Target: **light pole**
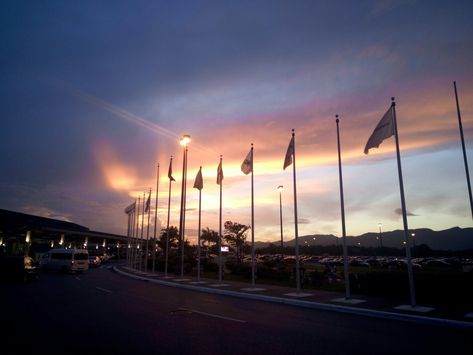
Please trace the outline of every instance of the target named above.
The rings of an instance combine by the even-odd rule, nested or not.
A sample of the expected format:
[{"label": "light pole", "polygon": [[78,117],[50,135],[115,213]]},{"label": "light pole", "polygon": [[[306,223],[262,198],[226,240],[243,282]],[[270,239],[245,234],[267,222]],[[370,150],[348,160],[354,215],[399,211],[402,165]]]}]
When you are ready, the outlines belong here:
[{"label": "light pole", "polygon": [[282,197],[283,185],[279,185],[277,189],[278,189],[279,193],[280,211],[280,226],[281,244],[281,262],[282,262],[284,258],[283,241],[283,230],[282,211]]},{"label": "light pole", "polygon": [[181,194],[181,201],[180,222],[180,226],[179,230],[180,234],[181,263],[180,272],[181,270],[181,279],[184,275],[184,256],[185,220],[186,198],[186,193],[187,171],[187,162],[188,144],[191,140],[191,136],[185,133],[180,139],[180,144],[183,148],[183,166]]},{"label": "light pole", "polygon": [[382,223],[378,223],[379,233],[379,243],[381,248],[383,247],[382,238]]}]

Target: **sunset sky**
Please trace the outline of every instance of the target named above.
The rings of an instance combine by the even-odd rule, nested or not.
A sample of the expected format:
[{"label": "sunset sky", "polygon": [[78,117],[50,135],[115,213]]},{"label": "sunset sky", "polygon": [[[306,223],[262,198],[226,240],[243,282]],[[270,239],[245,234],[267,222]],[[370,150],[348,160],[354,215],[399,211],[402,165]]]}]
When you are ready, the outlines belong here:
[{"label": "sunset sky", "polygon": [[0,111],[2,126],[0,133],[0,208],[71,221],[99,231],[126,234],[127,221],[123,209],[143,192],[156,187],[156,166],[160,162],[159,221],[165,228],[168,191],[167,172],[170,154],[175,156],[171,206],[171,225],[178,225],[183,152],[177,138],[190,133],[187,199],[187,237],[196,237],[198,191],[192,187],[197,170],[202,165],[204,179],[202,225],[218,230],[218,187],[216,179],[219,156],[223,154],[223,219],[250,224],[250,177],[240,172],[240,166],[254,142],[255,200],[255,240],[266,241],[279,239],[279,204],[278,185],[283,185],[284,238],[294,238],[292,169],[281,169],[293,127],[296,133],[296,153],[299,223],[299,234],[328,233],[341,235],[335,115],[340,116],[347,227],[348,236],[377,230],[380,222],[385,230],[402,229],[398,178],[393,137],[366,155],[362,152],[368,137],[389,106],[391,95],[396,99],[409,228],[447,229],[454,226],[471,227],[473,223],[469,206],[452,81],[457,80],[469,161],[473,169],[473,1],[392,1],[388,0],[327,1],[2,1],[0,5]]}]

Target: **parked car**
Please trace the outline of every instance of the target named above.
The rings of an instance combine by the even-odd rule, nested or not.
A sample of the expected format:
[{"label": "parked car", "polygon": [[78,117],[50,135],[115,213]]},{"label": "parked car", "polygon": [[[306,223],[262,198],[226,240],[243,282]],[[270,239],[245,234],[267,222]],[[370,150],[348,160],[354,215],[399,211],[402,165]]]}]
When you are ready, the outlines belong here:
[{"label": "parked car", "polygon": [[43,271],[78,272],[87,271],[89,266],[89,255],[87,250],[81,249],[54,249],[49,251],[45,258],[42,259],[41,267]]},{"label": "parked car", "polygon": [[31,257],[27,256],[14,256],[0,255],[0,279],[13,281],[17,280],[26,282],[27,281],[35,280],[38,278],[37,269],[37,265]]}]

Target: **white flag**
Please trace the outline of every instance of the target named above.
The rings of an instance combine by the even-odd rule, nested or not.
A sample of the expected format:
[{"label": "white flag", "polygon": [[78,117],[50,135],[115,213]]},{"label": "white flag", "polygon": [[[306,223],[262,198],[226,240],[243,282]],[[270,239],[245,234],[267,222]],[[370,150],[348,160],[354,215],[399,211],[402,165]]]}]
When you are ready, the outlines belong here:
[{"label": "white flag", "polygon": [[193,187],[199,190],[202,190],[203,188],[203,180],[202,173],[202,169],[201,166],[197,174],[195,180],[194,185]]},{"label": "white flag", "polygon": [[283,169],[284,171],[288,166],[292,164],[293,160],[292,158],[294,154],[294,135],[291,140],[287,149]]},{"label": "white flag", "polygon": [[133,203],[126,207],[124,211],[126,214],[130,214],[130,213],[135,211],[136,206],[136,202],[133,202]]},{"label": "white flag", "polygon": [[241,171],[246,175],[248,175],[253,169],[253,163],[252,150],[250,150],[246,157],[241,165]]},{"label": "white flag", "polygon": [[379,122],[378,124],[369,138],[364,150],[364,154],[368,154],[370,148],[378,148],[380,144],[384,141],[384,139],[388,138],[394,135],[394,120],[392,106],[391,106]]},{"label": "white flag", "polygon": [[220,185],[221,185],[222,182],[224,178],[223,173],[222,166],[222,162],[221,160],[218,166],[217,173],[217,184]]}]

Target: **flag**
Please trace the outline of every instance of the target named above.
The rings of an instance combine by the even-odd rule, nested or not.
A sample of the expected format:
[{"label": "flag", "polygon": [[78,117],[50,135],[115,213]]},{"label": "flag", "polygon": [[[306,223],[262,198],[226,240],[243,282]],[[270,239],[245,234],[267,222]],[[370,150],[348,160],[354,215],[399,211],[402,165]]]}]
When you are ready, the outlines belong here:
[{"label": "flag", "polygon": [[202,190],[203,188],[203,180],[202,173],[202,169],[201,166],[197,174],[195,180],[194,185],[193,187],[199,190]]},{"label": "flag", "polygon": [[246,157],[241,165],[241,171],[246,175],[248,175],[251,171],[252,173],[253,167],[252,150],[250,150]]},{"label": "flag", "polygon": [[148,198],[146,202],[145,208],[145,212],[148,212],[150,208],[150,204],[151,190],[148,197]]},{"label": "flag", "polygon": [[394,123],[392,105],[381,119],[378,124],[369,138],[364,150],[364,154],[368,154],[370,148],[378,148],[381,143],[386,139],[394,135]]},{"label": "flag", "polygon": [[171,158],[168,172],[168,177],[170,180],[171,181],[176,181],[172,176],[172,156]]},{"label": "flag", "polygon": [[293,136],[288,146],[285,158],[283,169],[284,170],[290,165],[291,165],[293,161],[292,157],[294,154],[294,136]]},{"label": "flag", "polygon": [[217,173],[217,184],[221,184],[224,178],[222,167],[222,162],[220,159],[220,162],[218,166]]},{"label": "flag", "polygon": [[124,209],[124,212],[127,214],[129,214],[135,210],[136,206],[136,202],[135,202],[131,204]]}]

